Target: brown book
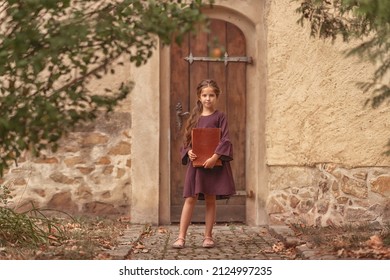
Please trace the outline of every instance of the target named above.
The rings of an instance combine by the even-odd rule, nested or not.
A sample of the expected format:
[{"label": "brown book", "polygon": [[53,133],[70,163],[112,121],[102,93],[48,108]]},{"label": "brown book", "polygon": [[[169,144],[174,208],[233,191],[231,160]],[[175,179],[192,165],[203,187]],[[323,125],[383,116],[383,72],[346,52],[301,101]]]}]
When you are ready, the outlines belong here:
[{"label": "brown book", "polygon": [[[221,135],[221,128],[193,128],[192,131],[192,148],[193,152],[197,157],[193,162],[193,167],[202,167],[205,161],[212,156],[215,152],[215,150],[218,145],[220,141]],[[215,166],[222,166],[222,160],[218,159]]]}]

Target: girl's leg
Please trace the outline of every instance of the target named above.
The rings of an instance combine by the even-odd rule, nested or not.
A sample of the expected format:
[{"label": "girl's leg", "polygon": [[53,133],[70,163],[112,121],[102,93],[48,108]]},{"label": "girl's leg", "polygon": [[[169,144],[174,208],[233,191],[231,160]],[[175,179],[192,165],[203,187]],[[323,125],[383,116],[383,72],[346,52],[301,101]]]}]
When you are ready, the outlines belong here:
[{"label": "girl's leg", "polygon": [[178,238],[173,245],[175,247],[180,247],[184,246],[186,236],[188,228],[190,224],[193,213],[194,208],[196,204],[198,197],[199,196],[194,196],[196,197],[189,197],[185,198],[185,201],[182,210],[180,221],[179,230],[179,234]]},{"label": "girl's leg", "polygon": [[212,247],[214,246],[214,242],[212,238],[212,233],[213,227],[215,223],[216,217],[216,196],[214,195],[205,195],[206,208],[205,221],[205,233],[204,235],[205,239],[203,245],[205,247]]}]

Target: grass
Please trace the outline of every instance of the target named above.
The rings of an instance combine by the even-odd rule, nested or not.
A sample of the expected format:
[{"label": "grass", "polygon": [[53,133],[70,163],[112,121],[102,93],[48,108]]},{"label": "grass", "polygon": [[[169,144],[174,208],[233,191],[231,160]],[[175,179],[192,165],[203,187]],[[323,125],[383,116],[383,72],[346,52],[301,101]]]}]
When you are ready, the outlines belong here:
[{"label": "grass", "polygon": [[33,209],[27,212],[19,213],[9,208],[1,207],[0,210],[0,245],[12,244],[15,246],[37,246],[50,241],[61,241],[64,237],[64,232],[56,220],[47,218],[43,213],[43,212],[37,209]]},{"label": "grass", "polygon": [[[24,213],[20,214],[16,213],[10,215],[8,211],[6,216],[0,214],[0,259],[17,260],[50,259],[73,260],[111,259],[111,257],[106,251],[113,248],[117,245],[119,237],[123,234],[123,231],[128,225],[117,220],[110,219],[88,218],[79,218],[65,217],[67,218],[37,217],[31,216],[31,213]],[[7,221],[7,227],[2,227],[4,221]],[[4,209],[0,209],[5,213]]]}]

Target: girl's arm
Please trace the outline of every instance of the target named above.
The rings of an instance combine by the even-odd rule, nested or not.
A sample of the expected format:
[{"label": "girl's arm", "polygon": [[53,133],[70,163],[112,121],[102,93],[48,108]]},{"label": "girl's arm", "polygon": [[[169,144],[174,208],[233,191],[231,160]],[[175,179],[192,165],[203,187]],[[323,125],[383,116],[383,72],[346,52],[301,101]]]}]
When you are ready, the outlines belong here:
[{"label": "girl's arm", "polygon": [[213,168],[215,165],[217,161],[220,157],[221,156],[217,154],[213,154],[213,156],[206,160],[203,165],[204,168]]},{"label": "girl's arm", "polygon": [[221,140],[214,153],[219,155],[221,160],[224,161],[231,161],[233,158],[233,149],[231,141],[230,143],[228,125],[226,118],[226,115],[223,114],[219,120],[219,126],[221,129]]}]

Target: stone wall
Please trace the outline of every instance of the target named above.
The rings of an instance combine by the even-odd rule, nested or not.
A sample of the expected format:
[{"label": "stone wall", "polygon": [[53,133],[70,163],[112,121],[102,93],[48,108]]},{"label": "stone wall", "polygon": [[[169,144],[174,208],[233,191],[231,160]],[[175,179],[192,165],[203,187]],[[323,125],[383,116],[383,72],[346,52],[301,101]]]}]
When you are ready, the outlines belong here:
[{"label": "stone wall", "polygon": [[70,214],[97,215],[121,215],[129,213],[129,198],[131,181],[130,177],[131,157],[131,139],[130,135],[131,117],[129,113],[114,113],[110,115],[99,117],[94,123],[78,128],[61,141],[59,150],[55,153],[46,152],[38,158],[22,157],[18,163],[5,174],[5,183],[9,188],[14,199],[11,200],[9,206],[19,211],[29,210],[33,207],[61,210]]},{"label": "stone wall", "polygon": [[347,168],[340,165],[327,163],[309,167],[288,167],[274,166],[270,168],[269,181],[271,194],[268,198],[267,208],[271,223],[290,223],[321,226],[349,224],[369,223],[390,224],[390,167],[369,168],[365,167],[355,168]]}]

